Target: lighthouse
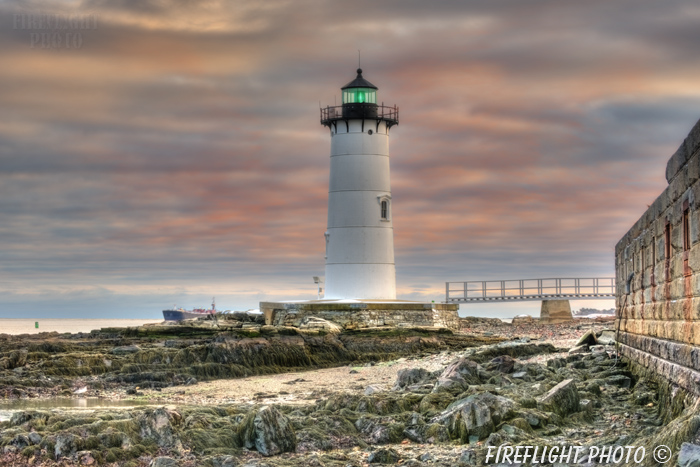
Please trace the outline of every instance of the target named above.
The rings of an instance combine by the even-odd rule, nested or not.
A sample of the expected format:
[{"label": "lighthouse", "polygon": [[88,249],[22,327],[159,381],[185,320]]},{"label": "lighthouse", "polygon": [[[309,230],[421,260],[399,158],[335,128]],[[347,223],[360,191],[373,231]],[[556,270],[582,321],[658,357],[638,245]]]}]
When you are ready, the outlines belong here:
[{"label": "lighthouse", "polygon": [[[354,80],[342,87],[342,105],[320,108],[320,123],[329,129],[331,145],[327,228],[325,232],[325,297],[317,300],[260,302],[266,325],[302,327],[321,325],[318,319],[329,321],[343,329],[356,330],[366,328],[423,327],[459,329],[458,305],[453,303],[424,303],[396,299],[396,283],[393,235],[393,211],[390,181],[389,134],[392,127],[398,124],[398,107],[378,104],[377,87],[362,77],[362,70],[358,69]],[[316,283],[321,283],[320,278],[314,277]]]},{"label": "lighthouse", "polygon": [[329,128],[331,139],[327,230],[325,234],[325,299],[396,299],[396,292],[389,149],[389,134],[392,127],[398,124],[398,108],[378,104],[377,97],[378,88],[363,77],[362,69],[358,69],[356,78],[342,87],[342,105],[321,108],[321,124]]}]

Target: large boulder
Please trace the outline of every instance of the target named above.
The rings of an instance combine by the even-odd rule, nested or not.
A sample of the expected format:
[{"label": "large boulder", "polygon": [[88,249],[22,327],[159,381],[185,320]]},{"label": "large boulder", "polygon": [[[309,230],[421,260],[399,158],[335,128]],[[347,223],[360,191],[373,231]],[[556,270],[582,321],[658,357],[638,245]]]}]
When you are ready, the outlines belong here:
[{"label": "large boulder", "polygon": [[435,386],[433,392],[441,391],[460,392],[468,388],[469,385],[475,385],[482,384],[478,376],[479,365],[475,362],[465,358],[461,358],[448,366],[439,377]]},{"label": "large boulder", "polygon": [[579,339],[575,346],[576,347],[585,345],[590,346],[598,344],[598,340],[597,340],[595,332],[589,330]]},{"label": "large boulder", "polygon": [[393,390],[398,390],[407,388],[407,387],[425,382],[431,378],[432,373],[423,368],[400,369],[397,375],[397,379],[393,387]]},{"label": "large boulder", "polygon": [[255,448],[258,452],[264,456],[271,456],[286,452],[292,452],[296,450],[297,438],[289,419],[275,408],[270,406],[264,406],[256,412],[251,412],[244,421],[241,436],[244,447],[250,449]]},{"label": "large boulder", "polygon": [[602,345],[611,345],[615,344],[616,340],[616,331],[607,329],[599,332],[597,336],[597,342]]},{"label": "large boulder", "polygon": [[501,422],[510,418],[514,415],[515,402],[508,398],[487,393],[482,393],[473,395],[450,404],[445,411],[432,421],[445,425],[452,439],[458,439],[463,443],[469,442],[471,437],[483,439],[493,432]]},{"label": "large boulder", "polygon": [[700,446],[685,442],[681,445],[681,449],[678,458],[678,467],[700,467]]},{"label": "large boulder", "polygon": [[539,404],[543,410],[556,413],[563,417],[575,412],[579,411],[579,406],[580,402],[578,393],[573,379],[568,379],[561,382],[551,389],[543,396],[539,399]]}]

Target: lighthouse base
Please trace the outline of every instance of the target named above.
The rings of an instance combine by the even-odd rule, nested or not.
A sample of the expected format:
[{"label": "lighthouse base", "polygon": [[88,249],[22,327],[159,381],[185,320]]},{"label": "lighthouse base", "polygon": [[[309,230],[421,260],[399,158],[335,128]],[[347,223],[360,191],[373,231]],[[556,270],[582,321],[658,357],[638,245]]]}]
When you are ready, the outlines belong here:
[{"label": "lighthouse base", "polygon": [[456,330],[460,327],[458,314],[459,304],[427,303],[393,300],[328,300],[292,301],[290,302],[260,302],[260,309],[265,317],[265,324],[279,326],[291,326],[298,327],[304,319],[312,316],[324,319],[337,324],[346,330],[381,327],[385,326],[396,327],[420,327],[445,328]]}]

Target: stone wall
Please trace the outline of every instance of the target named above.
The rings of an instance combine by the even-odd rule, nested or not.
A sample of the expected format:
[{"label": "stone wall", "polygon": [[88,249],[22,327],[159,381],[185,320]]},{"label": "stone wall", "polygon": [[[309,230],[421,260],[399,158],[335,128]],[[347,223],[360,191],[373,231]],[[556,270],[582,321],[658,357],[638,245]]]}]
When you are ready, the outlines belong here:
[{"label": "stone wall", "polygon": [[312,316],[321,318],[335,323],[346,329],[357,329],[386,326],[399,327],[438,327],[459,330],[458,304],[431,304],[403,302],[332,303],[334,302],[322,303],[307,302],[299,303],[269,302],[260,302],[260,310],[265,314],[265,323],[270,325],[299,327],[306,318]]},{"label": "stone wall", "polygon": [[666,177],[669,185],[617,245],[615,250],[616,272],[616,300],[618,335],[621,353],[629,358],[691,392],[700,395],[700,217],[698,201],[700,197],[700,120],[667,164]]}]

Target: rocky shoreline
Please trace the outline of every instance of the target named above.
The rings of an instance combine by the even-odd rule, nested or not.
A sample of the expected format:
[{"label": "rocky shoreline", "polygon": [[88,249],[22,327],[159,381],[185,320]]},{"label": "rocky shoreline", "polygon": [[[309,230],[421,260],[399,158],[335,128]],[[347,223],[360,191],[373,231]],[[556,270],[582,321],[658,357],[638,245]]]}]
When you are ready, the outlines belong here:
[{"label": "rocky shoreline", "polygon": [[[381,464],[416,466],[484,465],[490,446],[524,445],[546,449],[583,445],[577,465],[599,465],[591,446],[670,446],[675,457],[700,424],[691,398],[677,391],[673,394],[651,376],[618,359],[613,345],[590,345],[612,323],[583,322],[561,325],[507,325],[488,320],[465,320],[462,333],[433,329],[371,329],[343,333],[328,323],[316,322],[304,329],[200,323],[181,326],[149,326],[137,329],[110,329],[79,335],[0,336],[0,393],[7,398],[40,399],[53,396],[128,398],[151,406],[126,408],[27,410],[14,412],[10,420],[0,423],[1,464],[22,466],[79,465],[146,466],[359,466]],[[643,465],[654,465],[649,452]]]}]

